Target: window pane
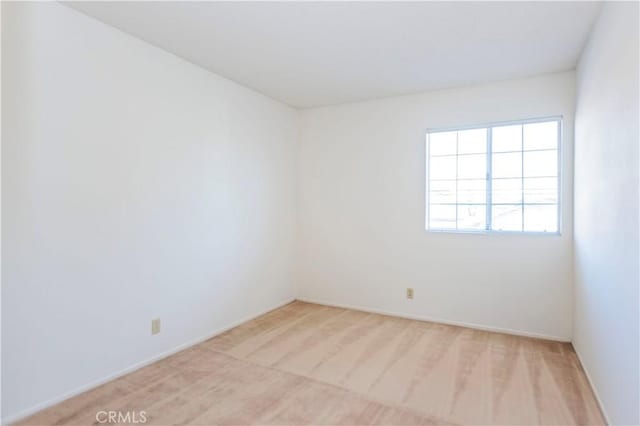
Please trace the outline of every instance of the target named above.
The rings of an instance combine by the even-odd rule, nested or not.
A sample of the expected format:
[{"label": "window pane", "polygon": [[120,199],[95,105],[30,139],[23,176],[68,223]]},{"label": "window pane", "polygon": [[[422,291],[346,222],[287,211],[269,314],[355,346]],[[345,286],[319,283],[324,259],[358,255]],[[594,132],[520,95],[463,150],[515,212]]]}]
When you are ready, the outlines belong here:
[{"label": "window pane", "polygon": [[492,148],[493,152],[514,151],[518,151],[522,150],[522,125],[515,125],[513,126],[501,126],[492,128]]},{"label": "window pane", "polygon": [[524,152],[524,177],[542,177],[557,176],[557,167],[558,165],[557,150],[552,150],[548,151],[540,151]]},{"label": "window pane", "polygon": [[513,178],[520,177],[522,172],[522,160],[521,153],[499,153],[497,154],[493,154],[492,159],[492,176],[498,178],[508,177]]},{"label": "window pane", "polygon": [[522,178],[517,178],[515,179],[492,179],[492,203],[522,203]]},{"label": "window pane", "polygon": [[431,156],[436,155],[452,155],[456,154],[456,133],[458,132],[452,131],[454,132],[449,132],[431,133],[429,136],[429,153]]},{"label": "window pane", "polygon": [[558,228],[557,219],[557,205],[525,205],[524,216],[525,225],[524,228],[525,231],[550,232],[557,232]]},{"label": "window pane", "polygon": [[472,155],[464,155],[458,156],[458,172],[457,177],[460,179],[477,178],[486,179],[486,154],[474,154]]},{"label": "window pane", "polygon": [[461,203],[482,204],[486,203],[486,179],[476,180],[458,180],[458,193],[457,202]]},{"label": "window pane", "polygon": [[444,157],[432,157],[430,160],[430,179],[456,179],[456,156],[446,156]]},{"label": "window pane", "polygon": [[557,195],[557,185],[558,181],[556,177],[551,178],[524,178],[524,203],[557,203],[558,199]]},{"label": "window pane", "polygon": [[[430,133],[427,138],[428,144],[427,172],[429,181],[427,198],[428,228],[438,230],[486,230],[487,213],[491,214],[491,230],[502,231],[557,232],[559,228],[558,217],[559,136],[560,124],[558,120],[545,122],[513,124],[479,128]],[[487,193],[489,183],[486,178],[492,178],[490,198]],[[492,152],[487,151],[490,132]],[[488,198],[493,204],[486,204]]]},{"label": "window pane", "polygon": [[456,229],[456,205],[443,205],[431,204],[429,207],[429,228],[434,229]]},{"label": "window pane", "polygon": [[460,131],[458,133],[458,154],[471,153],[485,153],[487,146],[487,129],[475,129]]},{"label": "window pane", "polygon": [[458,229],[475,230],[482,230],[486,229],[486,205],[458,205]]},{"label": "window pane", "polygon": [[557,143],[558,133],[558,124],[555,120],[551,122],[524,124],[524,150],[545,149],[557,149],[558,147]]},{"label": "window pane", "polygon": [[429,186],[430,192],[429,198],[429,202],[437,204],[442,203],[456,203],[456,183],[455,179],[450,181],[431,181]]},{"label": "window pane", "polygon": [[492,208],[492,230],[513,231],[522,231],[522,205],[502,205],[496,206],[495,204]]}]

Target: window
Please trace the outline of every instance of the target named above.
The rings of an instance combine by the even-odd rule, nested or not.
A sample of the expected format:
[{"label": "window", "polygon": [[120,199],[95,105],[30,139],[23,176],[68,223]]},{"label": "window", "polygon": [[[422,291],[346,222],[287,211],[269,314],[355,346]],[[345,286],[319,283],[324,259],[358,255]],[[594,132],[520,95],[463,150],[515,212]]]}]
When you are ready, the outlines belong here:
[{"label": "window", "polygon": [[427,136],[427,182],[426,229],[438,231],[495,231],[559,233],[560,134],[561,119],[540,119],[465,128],[428,131]]}]

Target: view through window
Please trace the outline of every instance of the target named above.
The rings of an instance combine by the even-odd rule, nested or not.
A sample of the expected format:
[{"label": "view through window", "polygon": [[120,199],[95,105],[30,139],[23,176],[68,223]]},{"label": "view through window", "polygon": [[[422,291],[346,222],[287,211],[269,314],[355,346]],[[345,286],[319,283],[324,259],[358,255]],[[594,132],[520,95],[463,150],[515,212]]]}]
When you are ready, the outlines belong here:
[{"label": "view through window", "polygon": [[560,119],[542,119],[468,128],[429,131],[427,135],[427,191],[426,226],[427,230],[448,231],[498,231],[559,233],[559,199]]}]

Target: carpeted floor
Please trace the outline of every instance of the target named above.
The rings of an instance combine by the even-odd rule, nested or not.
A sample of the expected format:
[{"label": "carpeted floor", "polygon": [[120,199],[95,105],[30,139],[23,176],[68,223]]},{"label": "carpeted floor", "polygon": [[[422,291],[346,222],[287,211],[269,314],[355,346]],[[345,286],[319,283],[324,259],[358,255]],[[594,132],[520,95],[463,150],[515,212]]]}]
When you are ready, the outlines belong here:
[{"label": "carpeted floor", "polygon": [[300,302],[294,302],[191,348],[34,415],[19,424],[99,424],[95,415],[101,411],[133,412],[139,422],[142,410],[147,424],[246,425],[250,424],[287,425],[319,424],[326,425],[444,425],[448,424],[561,425],[599,425],[604,423],[591,389],[570,344],[526,338],[367,313]]}]

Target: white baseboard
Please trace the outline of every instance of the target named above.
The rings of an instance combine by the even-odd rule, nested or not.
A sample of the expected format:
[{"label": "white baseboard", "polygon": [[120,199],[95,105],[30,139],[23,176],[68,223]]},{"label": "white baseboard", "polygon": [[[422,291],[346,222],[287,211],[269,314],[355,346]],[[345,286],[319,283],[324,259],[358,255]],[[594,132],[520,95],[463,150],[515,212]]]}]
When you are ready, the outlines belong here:
[{"label": "white baseboard", "polygon": [[361,311],[409,319],[464,327],[481,330],[534,338],[564,342],[570,342],[570,338],[549,335],[532,332],[496,327],[458,321],[447,320],[436,318],[409,314],[367,307],[329,302],[311,298],[298,297],[297,300],[305,302],[336,307]]},{"label": "white baseboard", "polygon": [[584,363],[576,346],[572,345],[577,356],[579,363],[580,363],[591,388],[595,396],[597,402],[599,406],[601,412],[607,425],[611,425],[612,423],[605,409],[601,399],[593,382],[589,371]]},{"label": "white baseboard", "polygon": [[63,394],[33,406],[16,414],[10,415],[2,419],[2,424],[4,425],[19,421],[36,413],[73,397],[137,370],[204,341],[267,313],[290,303],[297,299],[291,298],[259,312],[224,326],[212,332],[177,346],[152,357],[132,365],[119,371]]}]

